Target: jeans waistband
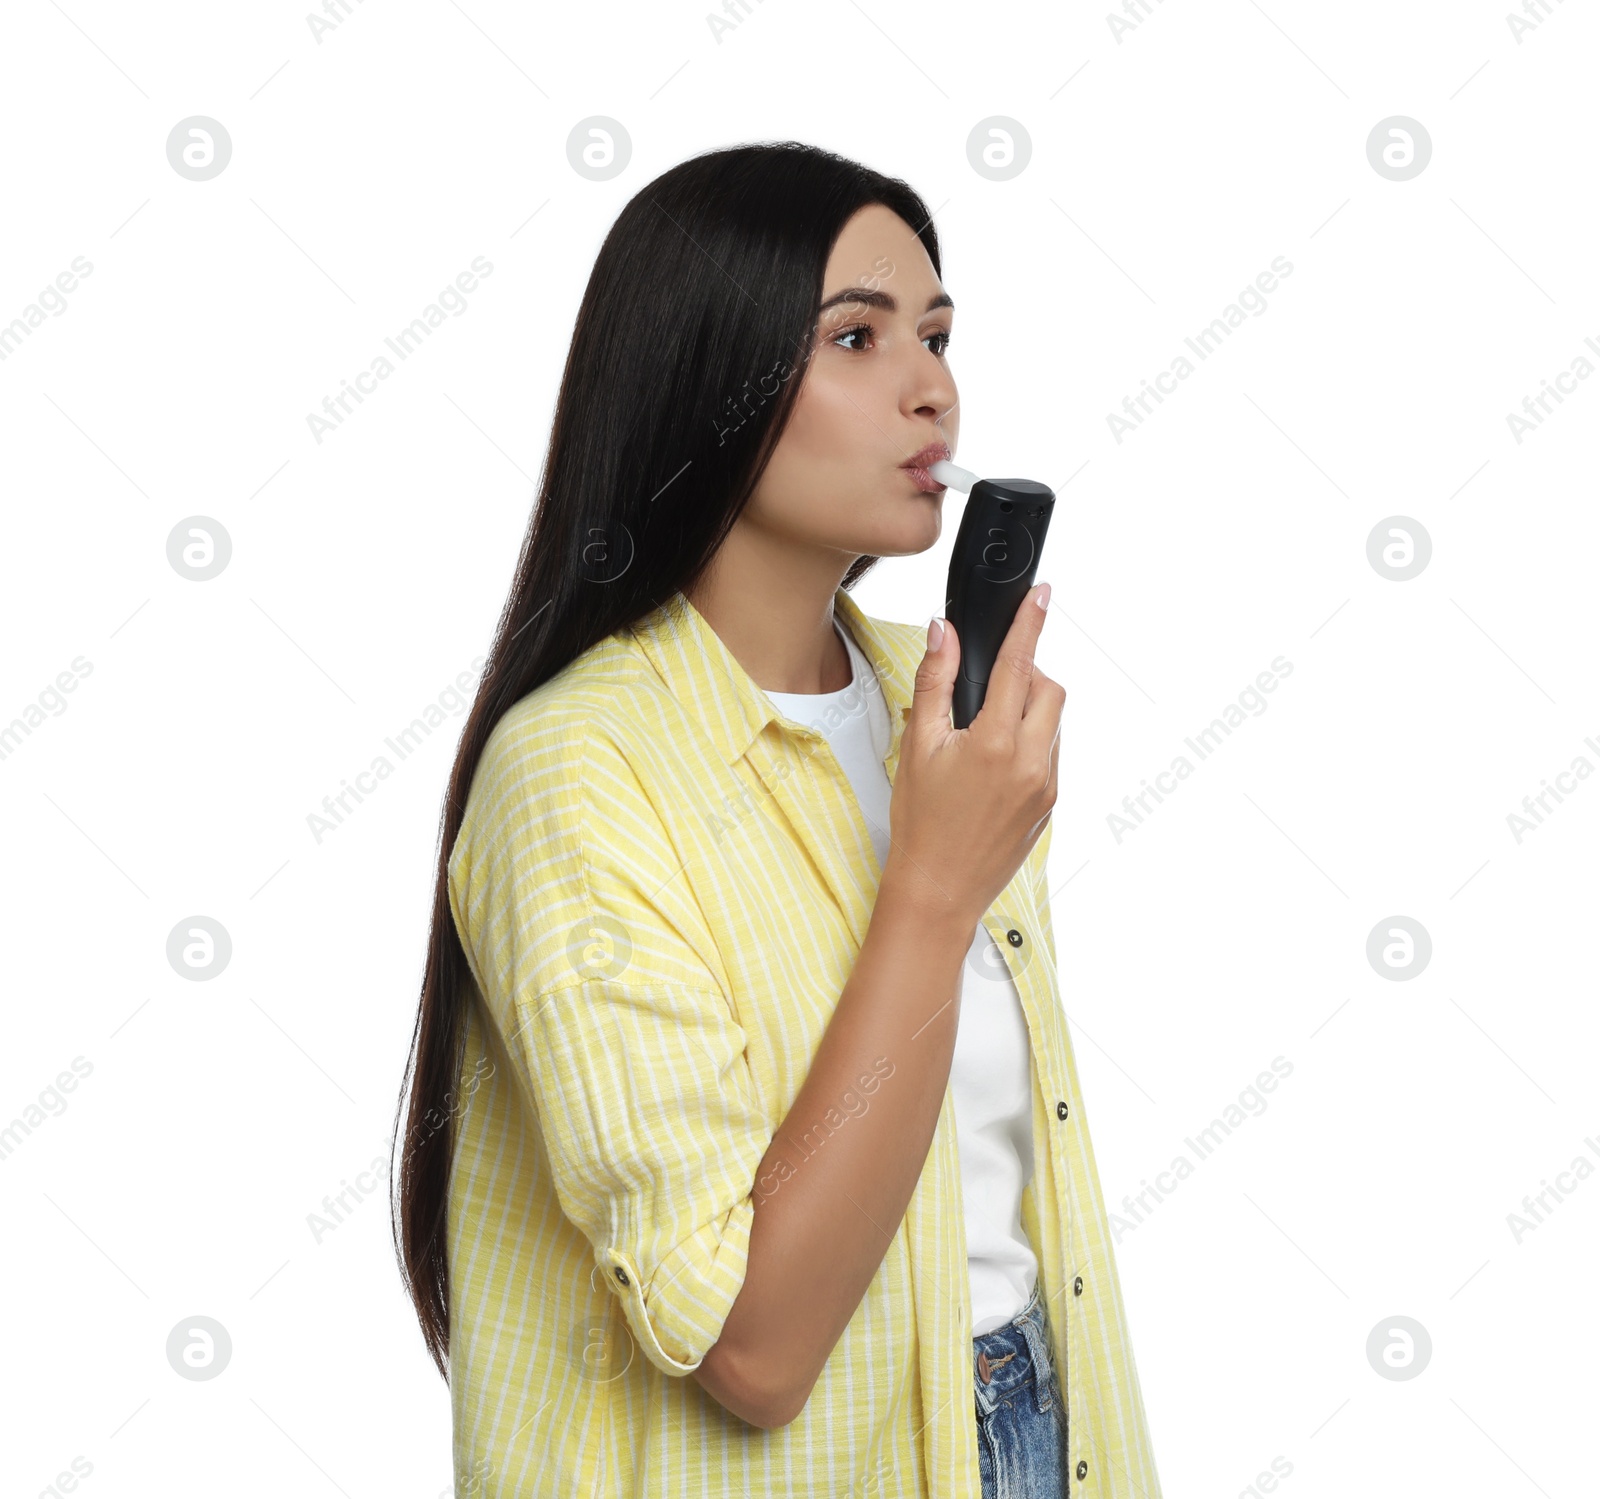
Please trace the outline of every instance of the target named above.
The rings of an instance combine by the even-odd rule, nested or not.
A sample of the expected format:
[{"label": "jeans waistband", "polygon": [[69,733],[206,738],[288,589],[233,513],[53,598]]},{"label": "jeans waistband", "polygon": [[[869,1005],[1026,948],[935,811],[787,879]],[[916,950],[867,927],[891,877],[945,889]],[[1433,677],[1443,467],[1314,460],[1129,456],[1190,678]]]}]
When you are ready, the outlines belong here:
[{"label": "jeans waistband", "polygon": [[[1054,1367],[1046,1308],[1037,1279],[1027,1305],[1011,1322],[991,1331],[974,1337],[972,1354],[974,1387],[978,1405],[985,1413],[992,1411],[1002,1396],[1008,1394],[1027,1378],[1033,1378],[1036,1404],[1040,1412],[1051,1409],[1051,1385]],[[1007,1378],[1004,1364],[984,1384],[977,1367],[979,1353],[986,1355],[991,1365],[1023,1351],[1028,1355],[1029,1371],[1016,1378]]]}]

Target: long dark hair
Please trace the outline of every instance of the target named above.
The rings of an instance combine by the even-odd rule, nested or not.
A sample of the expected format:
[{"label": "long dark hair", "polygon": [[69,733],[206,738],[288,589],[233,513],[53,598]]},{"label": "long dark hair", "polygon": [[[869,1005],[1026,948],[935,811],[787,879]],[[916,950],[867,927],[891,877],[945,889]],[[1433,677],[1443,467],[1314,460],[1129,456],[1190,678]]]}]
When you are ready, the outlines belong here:
[{"label": "long dark hair", "polygon": [[[462,1075],[468,966],[448,902],[447,869],[475,769],[492,730],[505,711],[594,645],[690,588],[706,568],[747,502],[787,422],[812,351],[827,259],[843,225],[862,206],[881,203],[906,220],[940,272],[939,243],[924,201],[906,183],[809,144],[789,141],[742,145],[697,155],[659,175],[625,205],[600,249],[576,318],[535,505],[473,704],[464,724],[443,807],[434,902],[424,975],[401,1103],[407,1105],[394,1230],[401,1267],[431,1357],[448,1381],[449,1307],[446,1219],[457,1089]],[[843,576],[848,589],[879,559],[862,555]]]}]

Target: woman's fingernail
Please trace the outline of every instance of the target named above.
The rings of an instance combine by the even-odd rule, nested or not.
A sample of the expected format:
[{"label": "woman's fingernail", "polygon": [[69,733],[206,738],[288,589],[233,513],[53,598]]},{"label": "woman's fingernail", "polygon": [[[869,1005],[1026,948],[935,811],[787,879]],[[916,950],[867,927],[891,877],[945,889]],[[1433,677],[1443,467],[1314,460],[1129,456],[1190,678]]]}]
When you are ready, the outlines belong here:
[{"label": "woman's fingernail", "polygon": [[1052,588],[1048,582],[1041,586],[1039,591],[1036,596],[1036,602],[1041,609],[1047,608]]},{"label": "woman's fingernail", "polygon": [[928,650],[937,651],[941,647],[944,630],[942,618],[936,616],[931,619],[928,628]]}]

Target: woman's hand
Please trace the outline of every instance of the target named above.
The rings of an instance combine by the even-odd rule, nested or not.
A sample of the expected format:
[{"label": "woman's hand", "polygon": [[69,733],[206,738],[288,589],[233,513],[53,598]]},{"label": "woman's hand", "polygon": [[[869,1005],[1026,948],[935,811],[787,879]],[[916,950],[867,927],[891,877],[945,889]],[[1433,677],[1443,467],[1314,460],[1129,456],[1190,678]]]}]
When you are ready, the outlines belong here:
[{"label": "woman's hand", "polygon": [[1046,825],[1057,794],[1057,748],[1065,691],[1035,666],[1034,651],[1045,620],[1050,585],[1042,583],[1023,598],[993,666],[983,707],[966,730],[951,726],[953,688],[960,662],[960,643],[948,621],[930,624],[930,646],[916,675],[912,710],[905,728],[891,801],[891,842],[879,888],[880,900],[886,886],[936,920],[970,932],[1016,873]]}]

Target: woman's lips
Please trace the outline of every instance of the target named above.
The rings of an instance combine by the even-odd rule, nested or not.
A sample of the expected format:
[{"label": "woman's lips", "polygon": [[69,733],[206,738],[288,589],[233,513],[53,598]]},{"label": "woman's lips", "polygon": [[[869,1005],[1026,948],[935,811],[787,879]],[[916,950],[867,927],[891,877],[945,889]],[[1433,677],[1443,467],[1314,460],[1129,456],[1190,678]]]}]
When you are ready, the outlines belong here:
[{"label": "woman's lips", "polygon": [[920,491],[931,493],[942,492],[947,486],[932,477],[926,465],[941,460],[948,460],[951,455],[947,444],[940,440],[929,444],[912,455],[901,467],[912,479]]}]

